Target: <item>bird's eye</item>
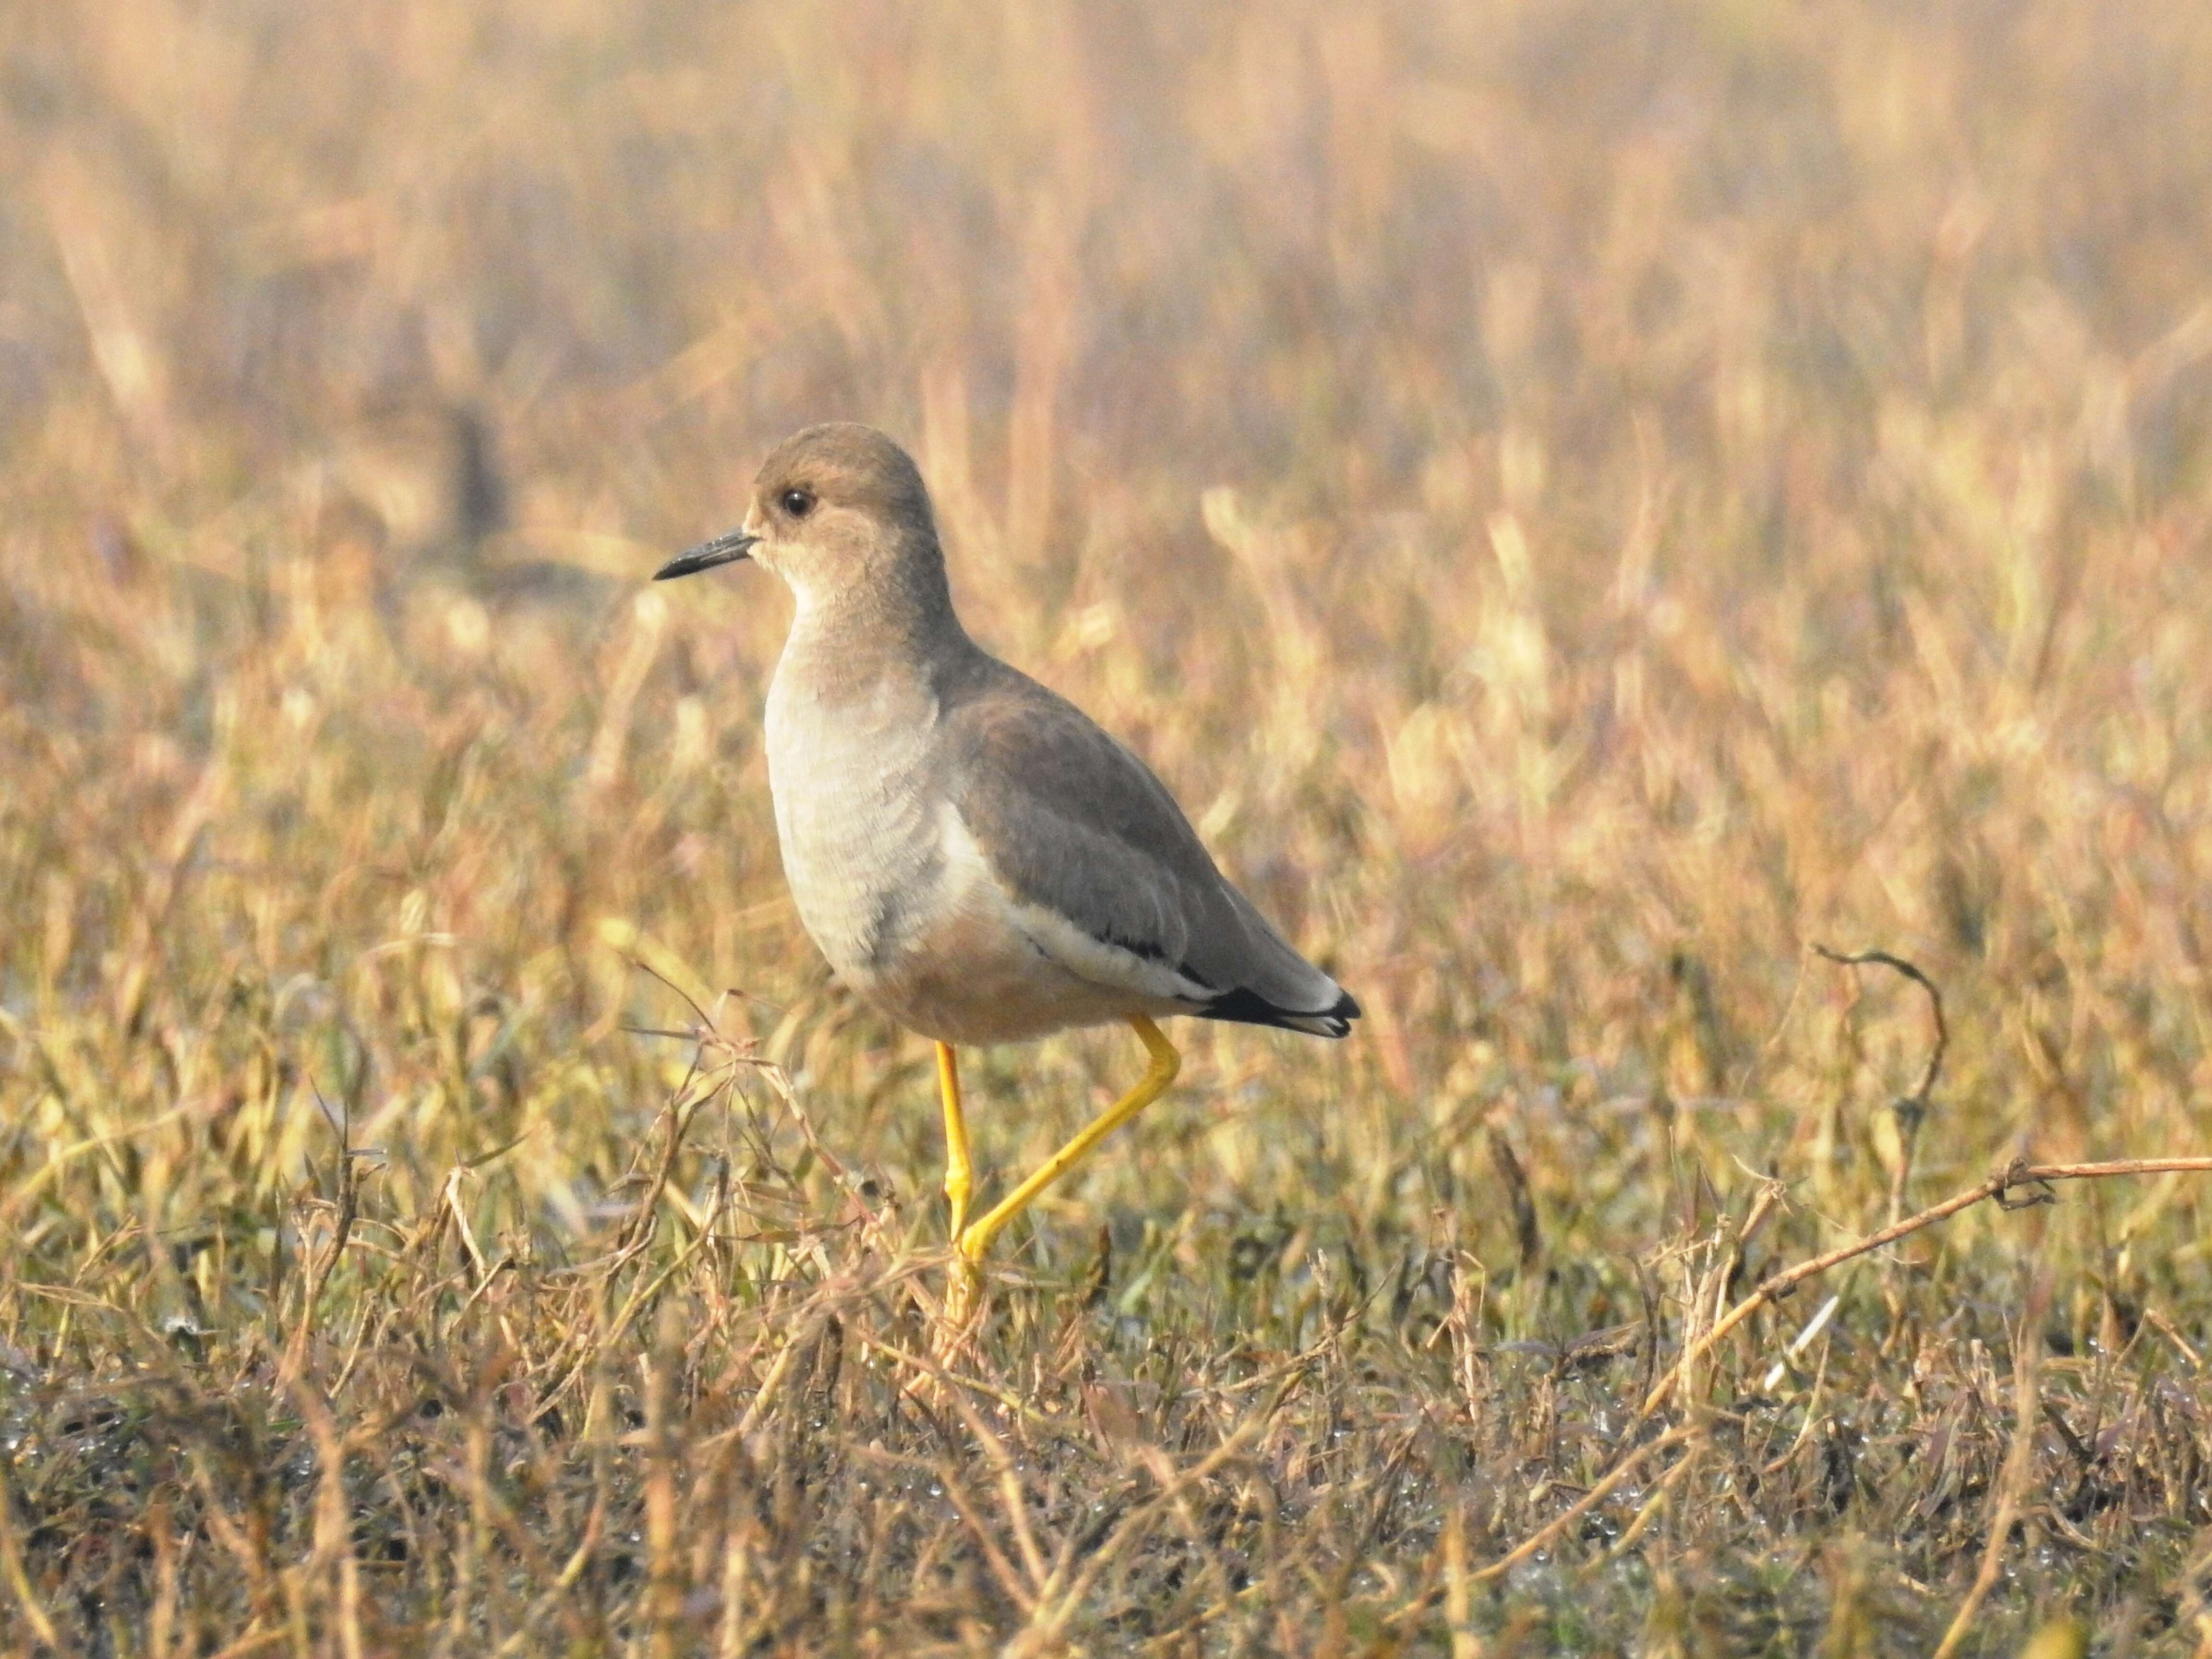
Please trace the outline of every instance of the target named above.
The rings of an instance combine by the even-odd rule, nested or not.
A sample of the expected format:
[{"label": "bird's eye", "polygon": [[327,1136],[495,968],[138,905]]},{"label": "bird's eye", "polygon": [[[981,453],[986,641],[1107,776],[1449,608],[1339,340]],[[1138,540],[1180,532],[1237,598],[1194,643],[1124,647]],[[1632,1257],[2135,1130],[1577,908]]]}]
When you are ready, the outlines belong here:
[{"label": "bird's eye", "polygon": [[779,504],[788,515],[795,519],[804,519],[816,505],[816,497],[809,491],[803,489],[794,488],[784,491],[779,498]]}]

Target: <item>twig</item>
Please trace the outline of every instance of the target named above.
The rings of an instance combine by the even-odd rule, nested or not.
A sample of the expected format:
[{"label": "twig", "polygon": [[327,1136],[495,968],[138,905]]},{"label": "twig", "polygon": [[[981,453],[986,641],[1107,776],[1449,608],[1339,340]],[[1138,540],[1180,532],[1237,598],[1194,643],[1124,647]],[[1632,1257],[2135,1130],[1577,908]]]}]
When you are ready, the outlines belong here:
[{"label": "twig", "polygon": [[734,1431],[736,1439],[741,1443],[747,1440],[765,1419],[787,1379],[800,1352],[810,1352],[826,1328],[827,1316],[817,1315],[794,1334],[778,1354]]},{"label": "twig", "polygon": [[7,1479],[7,1467],[0,1464],[0,1571],[35,1638],[58,1652],[61,1648],[60,1636],[43,1607],[28,1575],[18,1539],[13,1493]]},{"label": "twig", "polygon": [[648,1609],[652,1659],[674,1659],[685,1591],[682,1561],[677,1548],[678,1501],[676,1474],[680,1445],[672,1421],[684,1359],[686,1322],[675,1299],[662,1304],[647,1364],[646,1389],[646,1528],[649,1565],[646,1600]]},{"label": "twig", "polygon": [[1899,1156],[1892,1180],[1888,1220],[1894,1224],[1903,1214],[1918,1131],[1929,1113],[1932,1091],[1940,1073],[1948,1047],[1948,1033],[1940,988],[1916,964],[1887,951],[1874,950],[1845,954],[1814,942],[1811,951],[1830,962],[1846,966],[1886,965],[1920,986],[1929,1000],[1936,1036],[1918,1084],[1911,1092],[1893,1101],[1890,1107],[1899,1129]]},{"label": "twig", "polygon": [[[1639,1415],[1647,1417],[1658,1409],[1696,1362],[1764,1304],[1781,1299],[1797,1285],[1846,1261],[1885,1246],[1992,1198],[2002,1203],[2013,1188],[2068,1180],[2090,1180],[2167,1173],[2212,1173],[2212,1157],[2123,1160],[2106,1163],[2032,1165],[2019,1159],[1978,1185],[1872,1234],[1769,1277],[1721,1318],[1691,1346],[1644,1400]],[[2046,1193],[2026,1200],[2029,1203],[2053,1201]]]},{"label": "twig", "polygon": [[350,1146],[350,1108],[339,1119],[331,1120],[327,1104],[324,1106],[318,1090],[317,1099],[339,1141],[336,1177],[338,1189],[335,1225],[328,1245],[311,1267],[296,1327],[280,1365],[276,1389],[282,1391],[302,1373],[314,1312],[332,1271],[346,1249],[358,1213],[359,1179],[353,1160],[362,1154]]},{"label": "twig", "polygon": [[1839,952],[1816,942],[1809,947],[1818,955],[1839,965],[1854,966],[1876,964],[1887,967],[1920,985],[1929,999],[1936,1036],[1918,1085],[1908,1097],[1925,1104],[1939,1076],[1948,1047],[1948,1036],[1941,990],[1923,971],[1910,962],[1884,951],[1874,950],[1853,953]]},{"label": "twig", "polygon": [[1584,1567],[1585,1576],[1592,1575],[1628,1555],[1664,1507],[1673,1491],[1697,1463],[1700,1448],[1694,1446],[1660,1479],[1628,1526],[1605,1553]]},{"label": "twig", "polygon": [[1702,1425],[1685,1424],[1670,1430],[1632,1451],[1567,1509],[1504,1556],[1468,1575],[1468,1583],[1481,1583],[1503,1576],[1542,1547],[1618,1488],[1654,1453],[1705,1432]]},{"label": "twig", "polygon": [[[1631,1451],[1614,1468],[1566,1509],[1501,1557],[1473,1571],[1457,1576],[1462,1587],[1485,1583],[1503,1576],[1541,1549],[1626,1482],[1652,1455],[1687,1440],[1701,1437],[1705,1431],[1702,1423],[1679,1425]],[[1453,1575],[1448,1571],[1443,1583],[1433,1585],[1387,1617],[1382,1623],[1394,1628],[1419,1617],[1438,1600],[1451,1596]]]},{"label": "twig", "polygon": [[1031,1584],[1041,1590],[1049,1577],[1030,1522],[1017,1467],[1000,1438],[993,1433],[962,1391],[947,1386],[945,1396],[983,1448],[997,1477],[1001,1499]]},{"label": "twig", "polygon": [[1541,1258],[1542,1243],[1538,1218],[1528,1180],[1508,1139],[1496,1126],[1486,1128],[1486,1139],[1492,1163],[1507,1192],[1513,1218],[1519,1271],[1524,1276],[1533,1273]]},{"label": "twig", "polygon": [[2041,1325],[2049,1289],[2047,1274],[2039,1273],[2032,1289],[2015,1341],[2016,1424],[2012,1443],[2001,1474],[1982,1562],[1975,1579],[1935,1654],[1933,1659],[1950,1659],[1964,1642],[1984,1601],[2001,1574],[2006,1546],[2031,1476],[2039,1417],[2039,1364],[2043,1340]]},{"label": "twig", "polygon": [[987,1566],[1007,1598],[1026,1617],[1035,1617],[1038,1606],[1037,1591],[1024,1582],[999,1544],[949,1461],[933,1461],[913,1454],[897,1453],[872,1443],[854,1449],[860,1456],[894,1467],[907,1468],[929,1474],[976,1541]]},{"label": "twig", "polygon": [[1299,1379],[1295,1374],[1286,1378],[1268,1402],[1245,1419],[1200,1462],[1169,1479],[1151,1501],[1122,1520],[1063,1589],[1060,1581],[1066,1565],[1055,1569],[1042,1592],[1025,1636],[1035,1651],[1056,1643],[1087,1596],[1118,1557],[1184,1492],[1212,1478],[1223,1467],[1243,1456],[1248,1449],[1272,1424]]}]

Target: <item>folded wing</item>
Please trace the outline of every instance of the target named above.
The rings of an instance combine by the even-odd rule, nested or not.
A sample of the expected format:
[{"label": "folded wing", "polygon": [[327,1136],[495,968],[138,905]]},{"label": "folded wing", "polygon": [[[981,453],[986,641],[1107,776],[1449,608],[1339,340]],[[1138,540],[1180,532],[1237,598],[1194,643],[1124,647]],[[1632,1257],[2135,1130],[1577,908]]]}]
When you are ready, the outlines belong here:
[{"label": "folded wing", "polygon": [[942,688],[940,706],[953,776],[953,803],[963,825],[1012,898],[1030,940],[1068,970],[1101,985],[1175,1003],[1195,1015],[1342,1037],[1359,1008],[1330,976],[1307,962],[1219,872],[1171,795],[1144,763],[1066,701],[994,659],[981,657],[961,683]]}]

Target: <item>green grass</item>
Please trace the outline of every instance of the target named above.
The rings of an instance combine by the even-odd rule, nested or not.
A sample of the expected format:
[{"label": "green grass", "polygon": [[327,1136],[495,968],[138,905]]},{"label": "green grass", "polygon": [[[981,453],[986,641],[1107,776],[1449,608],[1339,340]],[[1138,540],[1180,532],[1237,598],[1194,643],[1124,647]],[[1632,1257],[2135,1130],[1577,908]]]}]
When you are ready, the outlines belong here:
[{"label": "green grass", "polygon": [[[20,1654],[1017,1652],[1869,1655],[1934,1650],[1964,1607],[1963,1652],[2008,1654],[2071,1615],[2101,1653],[2198,1654],[2212,1638],[2212,1217],[2201,1174],[2064,1183],[2030,1208],[1983,1204],[1813,1280],[1700,1353],[1698,1336],[1759,1282],[2010,1164],[2202,1156],[2212,1096],[2212,29],[2200,7],[1411,3],[1386,8],[358,6],[120,3],[0,13],[0,1644]],[[940,1134],[928,1054],[830,983],[783,894],[757,733],[787,601],[759,571],[652,591],[658,561],[738,518],[757,456],[795,425],[863,417],[908,441],[933,486],[970,627],[1145,752],[1237,877],[1369,1010],[1346,1044],[1194,1026],[1171,1094],[1005,1237],[975,1341],[944,1352]],[[988,1200],[1140,1071],[1124,1033],[965,1056]],[[1917,1136],[1899,1115],[1933,1036],[1918,988],[1814,953],[1887,949],[1942,987],[1951,1041]]]}]

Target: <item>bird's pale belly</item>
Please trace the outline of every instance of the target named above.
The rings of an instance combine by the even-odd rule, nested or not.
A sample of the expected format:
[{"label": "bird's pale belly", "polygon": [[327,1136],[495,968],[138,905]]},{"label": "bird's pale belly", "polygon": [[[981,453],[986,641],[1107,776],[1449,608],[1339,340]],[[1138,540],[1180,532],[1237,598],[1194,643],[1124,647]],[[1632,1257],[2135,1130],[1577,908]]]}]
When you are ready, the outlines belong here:
[{"label": "bird's pale belly", "polygon": [[921,1034],[950,1043],[976,1045],[1034,1039],[1063,1029],[1107,1023],[1133,1012],[1165,1011],[1123,991],[1091,983],[1051,960],[1006,920],[981,906],[952,910],[913,936],[890,960],[872,965],[865,976],[847,975],[858,992],[892,1018]]},{"label": "bird's pale belly", "polygon": [[971,1046],[1036,1038],[1056,1030],[1109,1022],[1135,1012],[1168,1012],[1169,1006],[1083,979],[1051,959],[1020,929],[988,872],[949,849],[939,823],[873,811],[863,801],[833,809],[812,791],[779,791],[777,817],[786,875],[803,924],[840,978],[866,1001],[903,1026],[939,1041]]},{"label": "bird's pale belly", "polygon": [[1119,990],[1091,983],[1048,958],[1015,924],[988,878],[943,855],[941,841],[886,840],[860,846],[802,834],[787,837],[783,848],[787,874],[803,922],[832,967],[850,988],[895,1021],[924,1036],[951,1043],[978,1045],[1034,1038],[1063,1029],[1105,1023],[1150,1006]]}]

